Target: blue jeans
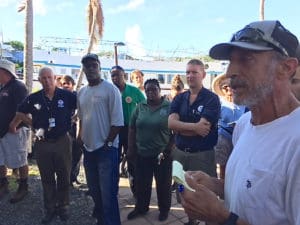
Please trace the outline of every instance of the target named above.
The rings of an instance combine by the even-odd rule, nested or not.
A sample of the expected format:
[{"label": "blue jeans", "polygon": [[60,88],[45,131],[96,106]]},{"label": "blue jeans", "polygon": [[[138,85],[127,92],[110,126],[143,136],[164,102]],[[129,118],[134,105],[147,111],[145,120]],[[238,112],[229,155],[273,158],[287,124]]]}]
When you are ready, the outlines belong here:
[{"label": "blue jeans", "polygon": [[98,224],[113,225],[121,225],[120,218],[119,208],[117,194],[118,196],[118,186],[119,168],[119,164],[118,149],[114,147],[110,147],[109,150],[105,149],[102,147],[92,152],[84,151],[84,165],[86,174],[87,184],[95,205],[94,211],[98,221]]}]

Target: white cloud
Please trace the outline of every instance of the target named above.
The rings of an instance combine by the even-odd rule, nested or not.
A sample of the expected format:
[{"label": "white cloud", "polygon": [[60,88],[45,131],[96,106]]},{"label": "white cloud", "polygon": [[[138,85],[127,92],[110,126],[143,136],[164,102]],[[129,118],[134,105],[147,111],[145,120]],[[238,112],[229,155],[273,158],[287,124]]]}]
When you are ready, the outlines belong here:
[{"label": "white cloud", "polygon": [[[32,2],[33,6],[33,10],[35,15],[39,15],[44,16],[47,14],[47,8],[44,2],[44,0],[33,0]],[[16,0],[15,2],[16,12],[18,8],[20,5],[24,5],[22,3],[26,1],[24,0]],[[1,8],[2,1],[6,1],[4,0],[0,0],[1,1],[0,6]],[[23,10],[22,13],[25,13],[25,10]],[[9,0],[7,0],[8,3]],[[9,3],[11,3],[10,1]]]},{"label": "white cloud", "polygon": [[45,8],[47,8],[44,2],[44,0],[33,0],[33,9],[35,14],[44,16],[45,15],[47,14],[47,9]]},{"label": "white cloud", "polygon": [[126,11],[131,11],[136,9],[142,5],[144,4],[144,0],[130,0],[127,4],[116,6],[118,7],[111,8],[107,10],[108,14],[115,14]]},{"label": "white cloud", "polygon": [[[12,5],[16,5],[18,1],[19,0],[0,0],[0,7],[6,7]],[[21,2],[20,0],[19,2]]]},{"label": "white cloud", "polygon": [[139,25],[138,26],[137,24],[133,26],[128,28],[127,29],[125,33],[125,39],[128,44],[127,45],[130,56],[131,55],[134,57],[138,58],[146,55],[146,52],[142,43],[142,32]]},{"label": "white cloud", "polygon": [[224,23],[225,22],[225,18],[223,17],[217,17],[219,18],[215,18],[214,21],[214,22],[219,23]]},{"label": "white cloud", "polygon": [[11,5],[15,5],[15,6],[19,4],[19,3],[23,1],[21,0],[0,0],[0,8],[4,8],[9,6]]},{"label": "white cloud", "polygon": [[56,5],[55,8],[57,11],[61,12],[65,10],[70,10],[68,9],[73,8],[74,4],[73,2],[69,1],[65,1],[63,2],[62,2]]}]

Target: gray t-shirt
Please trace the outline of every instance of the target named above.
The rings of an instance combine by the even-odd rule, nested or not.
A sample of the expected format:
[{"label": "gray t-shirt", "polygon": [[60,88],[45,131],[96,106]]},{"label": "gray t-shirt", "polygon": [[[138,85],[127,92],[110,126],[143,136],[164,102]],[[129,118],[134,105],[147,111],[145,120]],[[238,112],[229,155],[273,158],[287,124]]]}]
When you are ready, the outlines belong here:
[{"label": "gray t-shirt", "polygon": [[[82,135],[82,139],[85,145],[87,151],[93,151],[99,148],[104,145],[109,133],[111,126],[122,126],[124,125],[121,96],[119,90],[112,84],[104,80],[98,85],[94,86],[83,86],[78,93],[77,97],[78,115],[81,122]],[[118,147],[118,137],[116,137],[113,143],[113,147]]]}]

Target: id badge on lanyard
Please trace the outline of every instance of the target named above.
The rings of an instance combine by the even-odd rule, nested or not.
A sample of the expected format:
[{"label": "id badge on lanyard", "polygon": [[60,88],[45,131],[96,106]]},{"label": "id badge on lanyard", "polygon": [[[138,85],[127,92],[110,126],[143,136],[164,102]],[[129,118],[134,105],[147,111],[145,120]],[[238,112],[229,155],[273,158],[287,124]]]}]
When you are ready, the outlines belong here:
[{"label": "id badge on lanyard", "polygon": [[48,129],[49,131],[56,126],[55,122],[55,118],[50,118],[48,119],[49,125]]},{"label": "id badge on lanyard", "polygon": [[49,120],[49,128],[54,128],[55,126],[55,118],[49,118],[48,122]]}]

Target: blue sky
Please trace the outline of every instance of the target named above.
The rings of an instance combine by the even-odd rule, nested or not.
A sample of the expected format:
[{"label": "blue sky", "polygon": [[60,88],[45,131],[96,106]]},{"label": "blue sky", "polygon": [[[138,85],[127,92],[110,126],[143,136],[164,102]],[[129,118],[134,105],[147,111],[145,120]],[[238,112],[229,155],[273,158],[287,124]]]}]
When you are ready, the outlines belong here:
[{"label": "blue sky", "polygon": [[[105,18],[103,43],[119,41],[126,43],[125,47],[119,47],[119,51],[128,53],[135,56],[158,55],[181,56],[195,54],[206,54],[213,45],[220,42],[228,41],[233,33],[251,22],[259,19],[259,0],[143,0],[103,0],[102,4]],[[88,0],[33,0],[34,8],[34,45],[41,44],[42,37],[87,38],[86,9]],[[284,1],[274,0],[265,0],[265,19],[270,20],[279,19],[285,27],[300,37],[300,15],[299,11],[300,5],[299,0],[288,0]],[[22,0],[0,0],[0,28],[3,34],[4,41],[15,40],[24,41],[24,13],[17,13],[17,5]],[[100,49],[113,50],[113,45],[108,44],[100,46]],[[83,48],[78,45],[71,45],[72,48]]]}]

